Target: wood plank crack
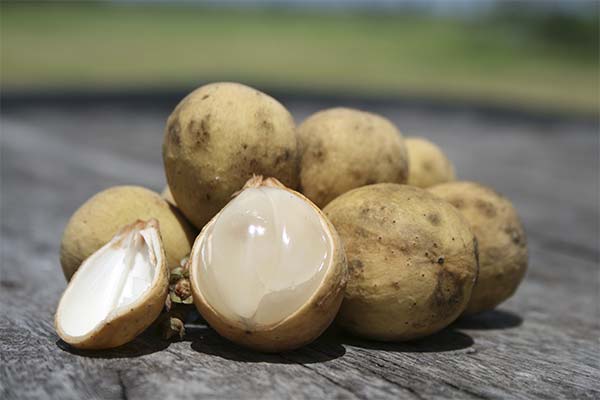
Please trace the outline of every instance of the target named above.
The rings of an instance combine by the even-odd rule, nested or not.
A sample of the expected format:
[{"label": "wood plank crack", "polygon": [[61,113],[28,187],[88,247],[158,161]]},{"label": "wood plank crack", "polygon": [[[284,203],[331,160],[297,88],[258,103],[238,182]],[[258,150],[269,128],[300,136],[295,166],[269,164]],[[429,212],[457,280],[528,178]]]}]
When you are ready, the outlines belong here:
[{"label": "wood plank crack", "polygon": [[295,364],[312,372],[318,375],[342,390],[349,393],[351,395],[356,398],[360,398],[352,389],[345,386],[324,374],[304,364],[295,361],[295,360],[288,358],[281,354],[280,357]]},{"label": "wood plank crack", "polygon": [[126,387],[123,377],[123,373],[122,369],[117,371],[117,376],[120,389],[120,396],[122,400],[128,400],[127,388]]},{"label": "wood plank crack", "polygon": [[478,399],[487,399],[487,397],[480,395],[480,394],[467,389],[456,385],[446,381],[442,381],[444,384],[462,393],[464,393]]},{"label": "wood plank crack", "polygon": [[[405,391],[409,393],[418,400],[423,400],[424,398],[419,394],[417,390],[409,386],[402,385],[401,383],[397,382],[391,380],[385,376],[371,370],[370,372],[377,377],[399,389]],[[310,346],[311,350],[325,355],[329,355],[328,353],[314,347]],[[307,367],[308,368],[314,371],[314,369]]]}]

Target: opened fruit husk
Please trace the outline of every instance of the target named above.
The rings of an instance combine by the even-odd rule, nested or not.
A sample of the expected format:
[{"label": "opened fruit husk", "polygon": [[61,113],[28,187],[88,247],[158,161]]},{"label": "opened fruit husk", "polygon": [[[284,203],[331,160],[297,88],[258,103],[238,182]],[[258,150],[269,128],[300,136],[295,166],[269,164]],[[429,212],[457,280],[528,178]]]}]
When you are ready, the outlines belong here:
[{"label": "opened fruit husk", "polygon": [[164,305],[168,290],[168,272],[165,254],[157,220],[153,219],[147,222],[139,221],[124,227],[106,244],[84,261],[69,283],[59,303],[55,319],[57,333],[67,343],[80,349],[103,349],[117,347],[132,340],[156,320]]}]

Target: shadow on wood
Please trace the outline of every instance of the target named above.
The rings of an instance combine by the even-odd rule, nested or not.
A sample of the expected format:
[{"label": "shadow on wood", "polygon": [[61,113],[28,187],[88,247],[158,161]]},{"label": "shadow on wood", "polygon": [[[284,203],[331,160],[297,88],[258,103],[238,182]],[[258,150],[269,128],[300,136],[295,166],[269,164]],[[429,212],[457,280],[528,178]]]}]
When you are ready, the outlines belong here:
[{"label": "shadow on wood", "polygon": [[412,353],[429,353],[455,351],[470,347],[474,344],[474,340],[468,335],[450,328],[446,328],[440,332],[420,339],[404,342],[385,342],[369,341],[351,336],[345,336],[340,338],[344,344],[356,347],[375,350],[381,350],[393,352]]},{"label": "shadow on wood", "polygon": [[3,279],[1,280],[0,281],[0,288],[7,291],[14,291],[23,288],[22,284],[14,280],[11,280]]},{"label": "shadow on wood", "polygon": [[[221,337],[213,330],[210,327],[204,326],[190,327],[186,327],[186,334],[185,341],[191,341],[191,348],[197,352],[233,361],[252,363],[258,363],[263,362],[277,364],[309,364],[329,361],[340,357],[345,354],[345,349],[339,341],[331,341],[331,338],[323,336],[311,344],[295,351],[278,354],[272,354],[262,353],[241,347]],[[322,350],[325,347],[326,351]]]},{"label": "shadow on wood", "polygon": [[474,343],[473,339],[467,334],[449,328],[428,337],[412,341],[399,343],[370,341],[347,335],[336,326],[332,326],[320,337],[312,343],[294,351],[280,354],[268,354],[256,352],[239,346],[221,337],[208,326],[198,325],[199,326],[187,328],[185,341],[190,340],[192,349],[201,353],[207,354],[234,361],[244,362],[291,363],[309,364],[329,361],[343,356],[346,351],[344,345],[348,345],[368,349],[396,352],[417,353],[442,352],[459,350],[471,347]]},{"label": "shadow on wood", "polygon": [[463,317],[456,321],[452,326],[452,328],[472,330],[494,330],[507,329],[517,327],[523,323],[523,319],[518,315],[509,311],[495,310],[491,310],[476,315]]},{"label": "shadow on wood", "polygon": [[113,349],[103,350],[83,350],[75,348],[60,339],[56,342],[57,348],[74,355],[92,358],[114,359],[117,358],[132,358],[150,354],[164,350],[170,345],[170,341],[163,340],[157,335],[155,330],[150,327],[133,341],[119,347]]}]

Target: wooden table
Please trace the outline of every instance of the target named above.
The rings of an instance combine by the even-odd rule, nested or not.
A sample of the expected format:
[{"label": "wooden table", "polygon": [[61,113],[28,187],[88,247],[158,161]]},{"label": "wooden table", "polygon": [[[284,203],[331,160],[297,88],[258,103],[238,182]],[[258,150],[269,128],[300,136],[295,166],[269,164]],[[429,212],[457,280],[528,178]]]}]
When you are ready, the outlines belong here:
[{"label": "wooden table", "polygon": [[[53,329],[53,313],[65,284],[58,260],[59,241],[69,215],[92,194],[114,184],[140,184],[160,191],[164,183],[160,151],[163,125],[172,104],[138,105],[103,103],[11,106],[6,101],[2,118],[2,233],[0,398],[43,398],[66,399],[114,398],[130,399],[267,398],[462,398],[562,398],[567,399],[600,398],[598,284],[598,125],[591,121],[585,122],[412,107],[383,103],[362,105],[391,117],[406,134],[427,136],[441,145],[453,159],[460,177],[487,183],[512,199],[520,212],[529,237],[530,269],[517,295],[494,312],[458,322],[438,335],[413,343],[388,344],[362,341],[333,332],[301,350],[281,355],[265,355],[247,351],[227,342],[198,321],[189,325],[186,339],[177,343],[163,342],[151,331],[122,348],[94,353],[74,351],[59,340]],[[295,99],[286,102],[298,120],[330,103]]]}]

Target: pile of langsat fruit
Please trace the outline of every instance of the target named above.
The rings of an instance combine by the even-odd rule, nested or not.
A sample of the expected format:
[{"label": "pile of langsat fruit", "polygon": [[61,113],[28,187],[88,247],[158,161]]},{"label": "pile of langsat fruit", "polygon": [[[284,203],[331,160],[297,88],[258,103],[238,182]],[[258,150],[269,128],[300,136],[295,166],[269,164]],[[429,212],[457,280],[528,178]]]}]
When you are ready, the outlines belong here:
[{"label": "pile of langsat fruit", "polygon": [[370,340],[403,341],[423,337],[443,329],[460,316],[492,309],[513,294],[528,268],[526,238],[518,216],[509,200],[477,183],[455,181],[453,166],[438,147],[422,138],[404,138],[391,122],[379,115],[347,108],[336,108],[317,112],[296,128],[292,115],[277,100],[252,88],[237,83],[215,83],[198,88],[182,100],[168,118],[164,136],[163,157],[168,186],[162,196],[142,187],[124,186],[110,188],[92,197],[72,215],[61,242],[61,264],[69,283],[58,306],[55,323],[58,335],[76,348],[99,349],[115,347],[130,341],[155,322],[165,325],[167,334],[183,334],[183,320],[192,303],[212,328],[231,341],[260,351],[275,352],[291,350],[314,341],[333,321],[348,332]]}]

